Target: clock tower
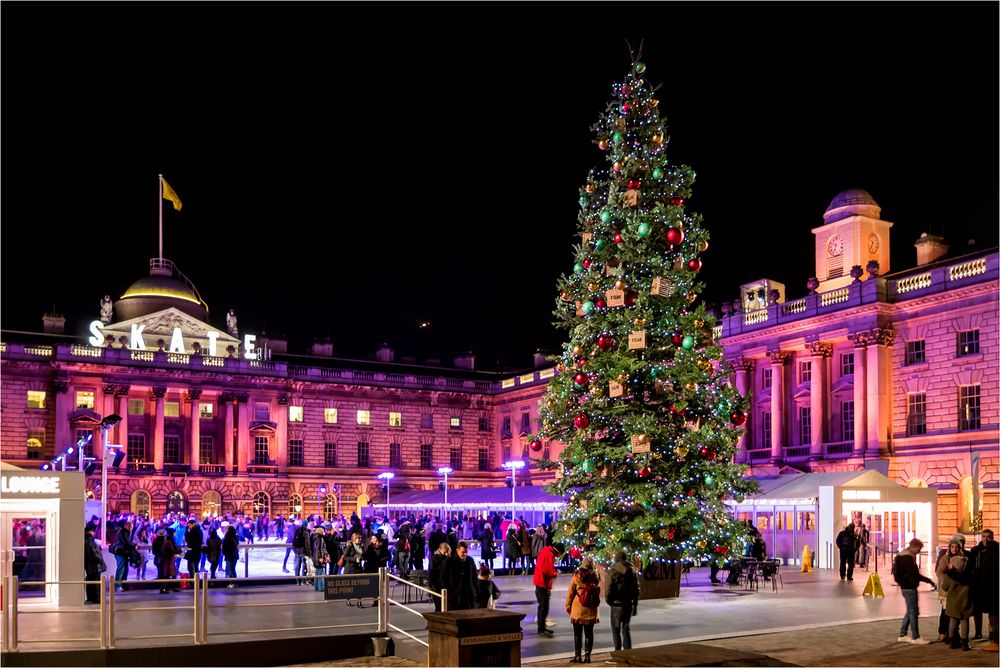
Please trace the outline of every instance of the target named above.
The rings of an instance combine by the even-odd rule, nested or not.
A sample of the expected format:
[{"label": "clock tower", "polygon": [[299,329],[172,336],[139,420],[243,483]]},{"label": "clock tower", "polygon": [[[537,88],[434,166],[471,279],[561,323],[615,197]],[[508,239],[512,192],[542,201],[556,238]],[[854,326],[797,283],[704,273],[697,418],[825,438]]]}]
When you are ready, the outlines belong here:
[{"label": "clock tower", "polygon": [[[841,192],[834,197],[824,214],[824,225],[812,230],[815,237],[816,277],[820,280],[819,293],[845,287],[853,282],[850,272],[852,266],[859,265],[864,269],[869,261],[876,260],[879,264],[879,274],[889,272],[889,233],[892,223],[880,219],[880,207],[867,191],[857,189],[852,189]],[[862,278],[868,277],[866,272]]]}]

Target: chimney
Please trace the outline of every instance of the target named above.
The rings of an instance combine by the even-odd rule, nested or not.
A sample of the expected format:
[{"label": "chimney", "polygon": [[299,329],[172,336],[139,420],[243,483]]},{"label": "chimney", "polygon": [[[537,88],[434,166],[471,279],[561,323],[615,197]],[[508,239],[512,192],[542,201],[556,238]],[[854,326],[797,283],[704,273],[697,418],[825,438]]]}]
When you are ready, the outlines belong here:
[{"label": "chimney", "polygon": [[43,330],[45,333],[60,334],[64,333],[65,329],[65,317],[62,315],[53,313],[53,314],[47,313],[43,315]]},{"label": "chimney", "polygon": [[333,343],[328,339],[322,339],[324,340],[316,339],[309,349],[309,355],[320,357],[333,357]]},{"label": "chimney", "polygon": [[915,244],[917,251],[917,266],[922,266],[933,262],[945,256],[948,252],[949,248],[942,237],[937,236],[926,233],[922,233],[920,237]]},{"label": "chimney", "polygon": [[455,368],[469,369],[471,370],[475,368],[475,356],[471,351],[467,351],[465,354],[454,357],[453,364]]},{"label": "chimney", "polygon": [[550,365],[544,352],[540,349],[535,351],[533,358],[533,363],[535,368],[541,368]]},{"label": "chimney", "polygon": [[376,359],[380,362],[395,362],[395,351],[389,346],[387,342],[383,342],[383,343],[376,353]]}]

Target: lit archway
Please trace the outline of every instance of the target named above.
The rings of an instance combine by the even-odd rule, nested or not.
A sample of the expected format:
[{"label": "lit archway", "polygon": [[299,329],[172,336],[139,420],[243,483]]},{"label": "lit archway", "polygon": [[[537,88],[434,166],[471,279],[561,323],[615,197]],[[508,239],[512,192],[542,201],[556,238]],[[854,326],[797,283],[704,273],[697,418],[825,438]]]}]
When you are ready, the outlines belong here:
[{"label": "lit archway", "polygon": [[363,493],[358,495],[357,500],[356,507],[356,511],[359,517],[363,516],[362,515],[362,509],[367,507],[370,502],[370,498],[368,494]]},{"label": "lit archway", "polygon": [[187,500],[183,493],[175,490],[169,493],[167,497],[167,511],[173,513],[187,514]]},{"label": "lit archway", "polygon": [[291,515],[293,514],[298,517],[302,515],[304,508],[304,503],[303,498],[299,493],[294,493],[288,496],[288,514]]},{"label": "lit archway", "polygon": [[959,531],[966,533],[971,532],[976,509],[975,510],[973,482],[971,476],[966,476],[959,481],[958,492],[958,525]]},{"label": "lit archway", "polygon": [[266,492],[260,491],[254,494],[252,505],[253,516],[270,515],[270,497]]},{"label": "lit archway", "polygon": [[202,498],[202,513],[203,517],[213,517],[221,514],[222,499],[220,493],[214,490],[210,490],[205,492]]},{"label": "lit archway", "polygon": [[132,493],[130,503],[130,510],[132,514],[148,517],[150,512],[151,502],[149,493],[144,490],[137,490]]},{"label": "lit archway", "polygon": [[907,483],[907,487],[912,488],[927,488],[927,484],[926,481],[920,478],[911,478]]},{"label": "lit archway", "polygon": [[328,494],[323,499],[323,517],[327,520],[331,520],[338,514],[337,500],[336,496],[332,494]]}]

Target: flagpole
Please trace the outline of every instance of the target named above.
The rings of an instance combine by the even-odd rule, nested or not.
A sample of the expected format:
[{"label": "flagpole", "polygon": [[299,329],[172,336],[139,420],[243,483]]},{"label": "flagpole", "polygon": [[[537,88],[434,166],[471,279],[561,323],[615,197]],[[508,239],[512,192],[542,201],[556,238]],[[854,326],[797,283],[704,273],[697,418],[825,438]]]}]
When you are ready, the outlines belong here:
[{"label": "flagpole", "polygon": [[159,174],[159,252],[159,260],[162,265],[163,253],[163,248],[162,217],[163,207],[162,203],[163,199],[163,179],[162,174]]}]

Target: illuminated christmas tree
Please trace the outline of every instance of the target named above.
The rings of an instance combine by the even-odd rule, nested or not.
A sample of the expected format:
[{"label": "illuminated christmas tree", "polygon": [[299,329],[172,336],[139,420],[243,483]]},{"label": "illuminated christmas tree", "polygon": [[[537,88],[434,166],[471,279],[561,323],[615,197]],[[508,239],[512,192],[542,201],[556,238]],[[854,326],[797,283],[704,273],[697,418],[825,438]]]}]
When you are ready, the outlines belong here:
[{"label": "illuminated christmas tree", "polygon": [[606,154],[606,166],[591,171],[580,195],[579,231],[581,236],[572,273],[560,278],[556,312],[558,324],[568,330],[571,337],[559,359],[558,370],[541,402],[542,427],[537,439],[556,439],[567,445],[555,465],[560,474],[551,491],[569,497],[568,510],[557,524],[558,539],[608,560],[620,549],[649,561],[677,553],[685,557],[710,559],[742,550],[747,535],[730,516],[724,501],[753,491],[753,483],[744,478],[745,467],[732,462],[745,419],[744,400],[730,383],[730,371],[719,363],[722,351],[713,341],[713,319],[698,302],[698,275],[709,238],[699,215],[684,210],[696,175],[690,167],[670,163],[666,157],[667,131],[653,88],[644,78],[645,64],[636,60],[623,83],[613,85],[613,98],[594,127],[597,147]]}]

